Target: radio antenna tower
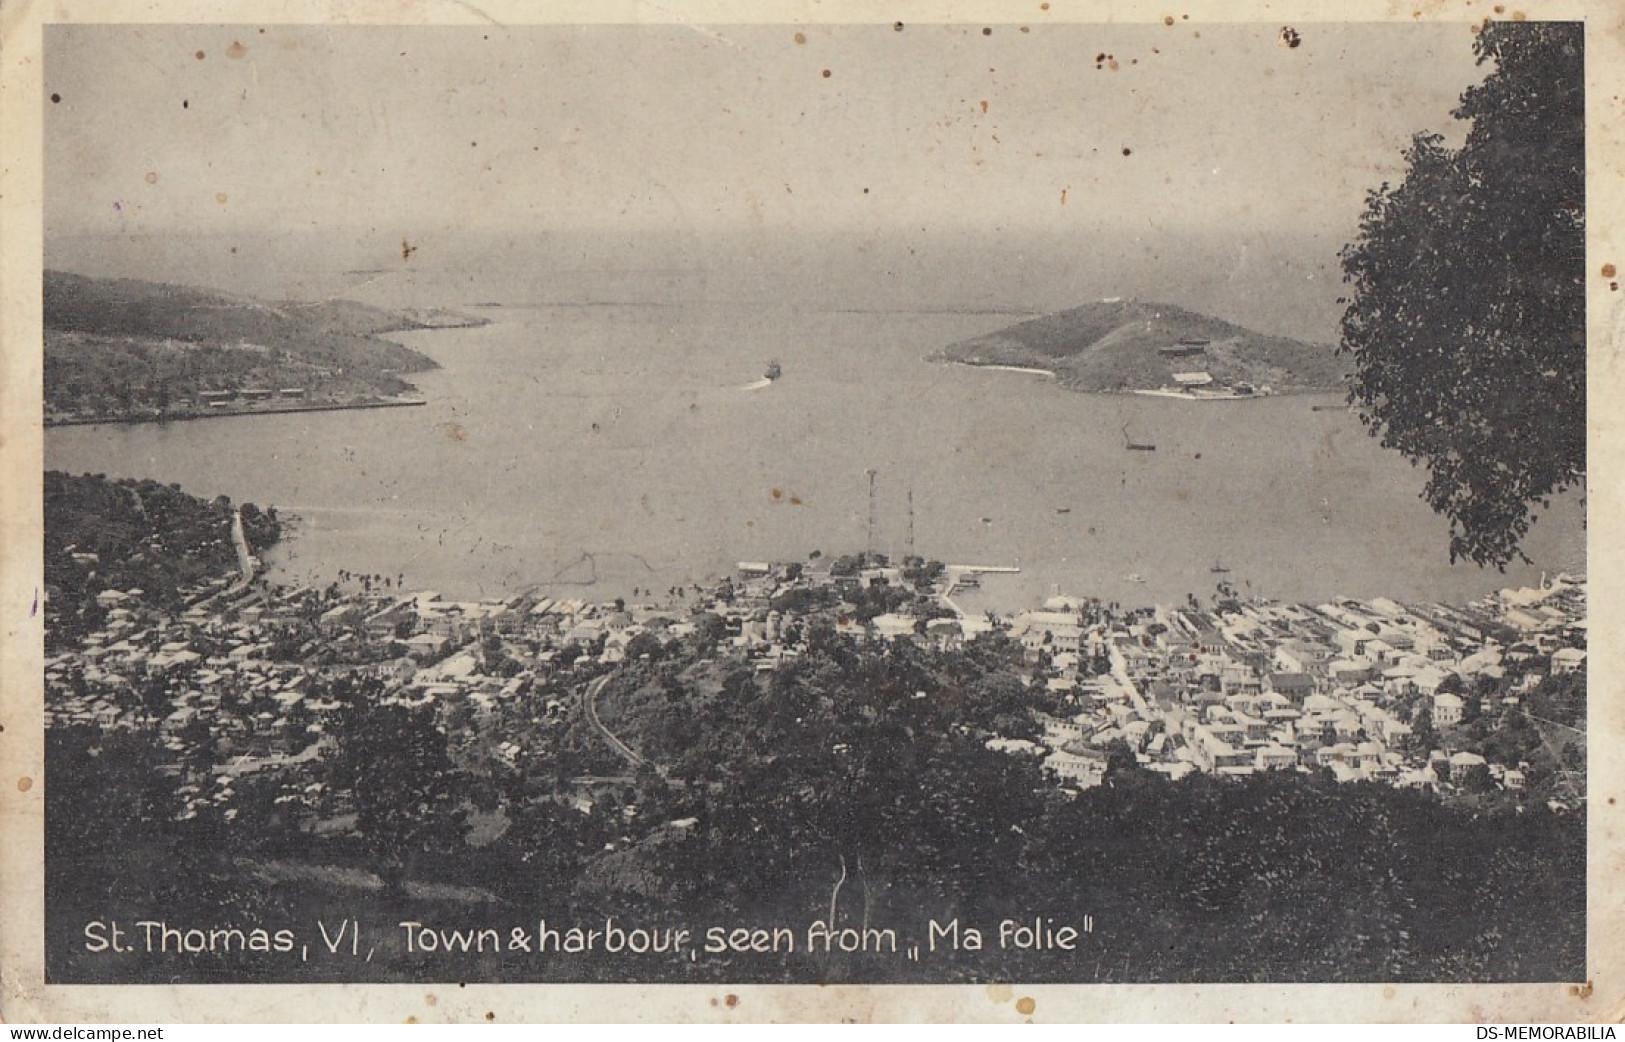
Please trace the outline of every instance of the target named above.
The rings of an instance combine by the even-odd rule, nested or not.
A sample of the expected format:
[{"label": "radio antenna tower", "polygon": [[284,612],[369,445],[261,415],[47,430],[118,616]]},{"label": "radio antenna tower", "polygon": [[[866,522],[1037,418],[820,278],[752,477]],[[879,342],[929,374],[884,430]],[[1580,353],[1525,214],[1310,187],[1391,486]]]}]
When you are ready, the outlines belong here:
[{"label": "radio antenna tower", "polygon": [[915,537],[914,524],[915,520],[912,493],[912,486],[907,490],[907,555],[911,557],[915,555]]},{"label": "radio antenna tower", "polygon": [[866,556],[872,556],[875,548],[876,509],[875,484],[877,471],[871,468],[865,471],[868,479],[868,518]]}]

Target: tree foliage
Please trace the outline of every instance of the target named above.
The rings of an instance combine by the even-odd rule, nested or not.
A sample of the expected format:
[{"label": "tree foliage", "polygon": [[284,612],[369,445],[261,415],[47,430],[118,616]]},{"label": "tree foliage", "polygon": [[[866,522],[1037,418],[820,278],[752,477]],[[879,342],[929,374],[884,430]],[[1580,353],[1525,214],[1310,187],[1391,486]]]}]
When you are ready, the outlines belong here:
[{"label": "tree foliage", "polygon": [[1585,465],[1584,179],[1583,35],[1580,23],[1513,22],[1484,24],[1474,44],[1480,63],[1496,66],[1482,82],[1466,91],[1453,115],[1471,124],[1461,148],[1451,148],[1440,133],[1418,133],[1406,153],[1405,182],[1371,191],[1357,240],[1341,252],[1345,280],[1354,287],[1342,320],[1341,348],[1357,363],[1350,396],[1372,434],[1430,472],[1423,498],[1451,522],[1450,557],[1500,567],[1523,555],[1519,545],[1552,495],[1583,480]]}]

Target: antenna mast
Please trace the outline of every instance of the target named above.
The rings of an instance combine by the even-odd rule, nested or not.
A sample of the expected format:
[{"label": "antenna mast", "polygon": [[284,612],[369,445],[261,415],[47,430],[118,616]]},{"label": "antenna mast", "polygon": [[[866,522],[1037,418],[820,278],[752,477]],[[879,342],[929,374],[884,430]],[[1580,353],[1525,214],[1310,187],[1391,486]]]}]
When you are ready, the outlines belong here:
[{"label": "antenna mast", "polygon": [[876,509],[875,486],[876,470],[871,468],[866,471],[868,482],[868,522],[866,552],[866,556],[873,556],[875,547]]},{"label": "antenna mast", "polygon": [[915,555],[915,521],[912,490],[911,486],[907,492],[908,523],[907,532],[907,555],[911,557]]}]

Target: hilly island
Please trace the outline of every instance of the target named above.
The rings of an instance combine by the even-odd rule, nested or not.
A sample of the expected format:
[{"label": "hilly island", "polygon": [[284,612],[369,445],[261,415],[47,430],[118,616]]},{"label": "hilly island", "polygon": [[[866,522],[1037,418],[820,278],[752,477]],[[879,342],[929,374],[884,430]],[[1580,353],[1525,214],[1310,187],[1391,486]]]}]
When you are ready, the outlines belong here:
[{"label": "hilly island", "polygon": [[1268,394],[1322,392],[1343,390],[1346,368],[1332,347],[1267,335],[1173,305],[1114,299],[1089,304],[1020,323],[948,346],[930,356],[931,361],[1039,370],[1053,374],[1061,385],[1075,391],[1156,393],[1198,398],[1229,398]]},{"label": "hilly island", "polygon": [[46,425],[179,420],[238,414],[360,408],[421,404],[407,395],[416,389],[401,375],[437,368],[432,359],[380,336],[395,331],[485,324],[484,320],[443,311],[391,312],[352,301],[270,302],[198,288],[46,271],[44,281],[44,409]]}]

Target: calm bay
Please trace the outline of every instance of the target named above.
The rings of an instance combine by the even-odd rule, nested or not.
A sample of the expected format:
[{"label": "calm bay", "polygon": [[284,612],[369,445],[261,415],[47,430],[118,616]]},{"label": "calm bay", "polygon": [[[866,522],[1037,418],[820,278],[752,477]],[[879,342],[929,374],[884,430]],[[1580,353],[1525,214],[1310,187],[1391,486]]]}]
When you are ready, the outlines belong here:
[{"label": "calm bay", "polygon": [[[1378,445],[1334,395],[1214,402],[1073,393],[1038,375],[929,364],[923,357],[942,345],[1004,326],[1021,316],[980,312],[840,311],[787,305],[635,302],[473,308],[491,325],[396,335],[443,366],[412,378],[429,404],[421,408],[238,417],[188,423],[52,428],[45,439],[47,468],[176,482],[188,492],[276,506],[298,522],[270,563],[282,582],[330,582],[340,570],[403,578],[406,586],[458,597],[496,597],[538,586],[555,595],[603,599],[718,578],[740,560],[798,560],[811,551],[917,553],[952,563],[1019,566],[1020,575],[987,581],[987,606],[1020,607],[1056,589],[1134,604],[1208,596],[1220,580],[1252,595],[1315,602],[1336,595],[1458,602],[1560,570],[1584,571],[1584,534],[1579,496],[1561,496],[1525,542],[1533,563],[1500,573],[1448,562],[1446,525],[1418,497],[1426,474]],[[761,379],[770,360],[783,366],[780,380]],[[1127,451],[1127,437],[1156,451]]]}]

